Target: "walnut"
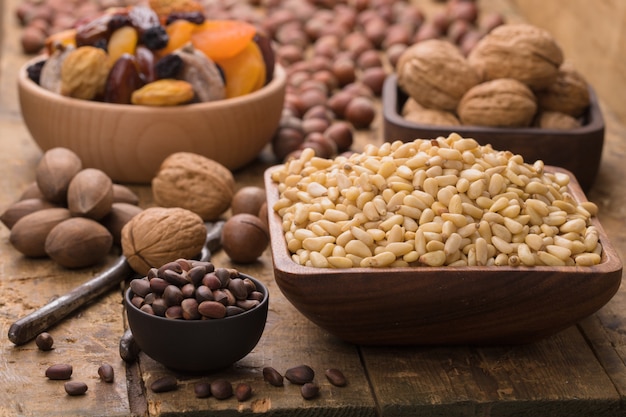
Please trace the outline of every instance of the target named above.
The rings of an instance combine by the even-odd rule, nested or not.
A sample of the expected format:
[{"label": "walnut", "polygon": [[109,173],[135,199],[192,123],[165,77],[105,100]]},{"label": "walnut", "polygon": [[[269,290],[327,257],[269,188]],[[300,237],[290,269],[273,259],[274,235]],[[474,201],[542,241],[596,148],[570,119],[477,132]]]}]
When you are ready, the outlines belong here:
[{"label": "walnut", "polygon": [[469,90],[462,99],[457,110],[461,122],[465,125],[473,125],[501,127],[520,127],[529,126],[537,110],[536,98],[533,93],[525,84],[513,79],[502,78],[482,83]]},{"label": "walnut", "polygon": [[477,44],[468,56],[468,61],[478,72],[485,81],[500,78],[512,78],[524,83],[534,90],[540,90],[547,87],[556,80],[559,68],[563,62],[563,54],[561,49],[549,32],[533,25],[521,24],[506,24],[495,28]]},{"label": "walnut", "polygon": [[574,117],[580,117],[590,105],[590,96],[588,83],[582,75],[574,69],[572,65],[568,63],[564,63],[560,68],[555,82],[550,85],[544,90],[539,92],[537,95],[540,110],[564,113]]},{"label": "walnut", "polygon": [[424,107],[420,104],[414,99],[410,97],[406,100],[406,101],[402,107],[401,115],[405,116],[414,111],[424,110]]},{"label": "walnut", "polygon": [[198,255],[201,251],[206,240],[206,227],[200,216],[188,210],[176,207],[172,208],[150,207],[137,214],[122,228],[121,239],[122,251],[131,267],[138,273],[144,275],[153,267],[158,267],[166,263],[180,258],[189,259]]},{"label": "walnut", "polygon": [[92,100],[103,93],[108,75],[111,66],[109,62],[108,55],[103,49],[91,46],[82,46],[71,51],[62,63],[61,72],[61,88],[60,93],[65,96],[88,100]]},{"label": "walnut", "polygon": [[536,119],[536,126],[540,128],[549,129],[553,129],[566,130],[579,128],[581,126],[581,122],[577,119],[567,114],[559,112],[543,111],[539,113]]},{"label": "walnut", "polygon": [[406,49],[399,59],[397,66],[398,85],[411,97],[425,107],[450,111],[454,111],[464,93],[480,81],[478,75],[457,47],[448,41],[436,39],[431,39],[417,43]]},{"label": "walnut", "polygon": [[155,203],[164,207],[180,207],[185,208],[199,215],[203,220],[207,221],[216,219],[229,208],[235,191],[235,183],[234,178],[230,170],[219,163],[203,156],[187,152],[179,152],[171,155],[165,159],[161,165],[158,173],[152,181],[152,189]]},{"label": "walnut", "polygon": [[456,126],[461,124],[458,118],[453,113],[441,110],[423,108],[420,110],[414,110],[403,116],[408,121],[420,124],[436,125],[441,126],[453,125]]}]

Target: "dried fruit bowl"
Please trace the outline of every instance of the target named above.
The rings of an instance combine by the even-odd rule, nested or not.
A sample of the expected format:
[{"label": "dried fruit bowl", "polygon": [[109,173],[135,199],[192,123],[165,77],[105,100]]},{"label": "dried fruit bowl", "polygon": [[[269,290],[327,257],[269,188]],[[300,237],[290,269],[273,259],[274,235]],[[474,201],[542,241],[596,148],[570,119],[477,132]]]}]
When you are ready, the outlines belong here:
[{"label": "dried fruit bowl", "polygon": [[117,183],[149,183],[166,157],[174,152],[183,151],[198,153],[219,162],[232,170],[240,168],[254,160],[273,135],[278,125],[283,106],[287,75],[282,67],[275,67],[273,80],[259,90],[243,96],[223,100],[164,108],[102,103],[64,97],[45,90],[28,78],[26,68],[43,58],[39,57],[25,64],[19,73],[17,82],[22,115],[26,125],[35,141],[43,151],[56,147],[69,148],[79,155],[85,167],[97,168],[108,174]]},{"label": "dried fruit bowl", "polygon": [[267,317],[269,301],[269,293],[267,288],[261,281],[240,272],[241,278],[249,278],[254,282],[256,289],[265,295],[259,305],[241,314],[219,319],[201,320],[193,320],[171,319],[145,313],[132,304],[132,292],[130,288],[126,291],[124,299],[130,329],[137,344],[145,354],[169,368],[186,372],[203,372],[214,371],[226,368],[244,357],[253,350],[263,333]]},{"label": "dried fruit bowl", "polygon": [[[418,267],[327,269],[301,266],[292,261],[288,252],[279,215],[270,212],[269,220],[275,279],[284,296],[305,316],[320,327],[344,341],[366,345],[444,345],[467,344],[516,344],[532,342],[567,328],[595,312],[611,299],[618,289],[621,281],[622,263],[596,218],[592,220],[599,230],[604,252],[601,263],[590,267]],[[278,198],[277,184],[271,180],[271,170],[277,167],[268,169],[265,175],[268,207],[273,207]],[[573,178],[569,186],[573,195],[579,202],[587,200],[577,182]],[[552,167],[556,171],[568,172],[561,169]]]},{"label": "dried fruit bowl", "polygon": [[530,128],[500,128],[476,126],[438,126],[413,123],[403,118],[400,112],[408,97],[397,85],[397,75],[391,74],[385,80],[382,99],[384,122],[384,138],[388,141],[400,140],[409,141],[419,138],[433,138],[439,136],[447,136],[453,131],[464,137],[473,138],[483,145],[490,144],[496,149],[505,149],[523,156],[526,161],[531,163],[536,160],[543,160],[545,164],[565,168],[575,175],[583,190],[588,191],[594,183],[600,164],[604,140],[604,122],[599,104],[594,91],[590,88],[591,105],[585,116],[585,124],[579,128],[568,130]]}]

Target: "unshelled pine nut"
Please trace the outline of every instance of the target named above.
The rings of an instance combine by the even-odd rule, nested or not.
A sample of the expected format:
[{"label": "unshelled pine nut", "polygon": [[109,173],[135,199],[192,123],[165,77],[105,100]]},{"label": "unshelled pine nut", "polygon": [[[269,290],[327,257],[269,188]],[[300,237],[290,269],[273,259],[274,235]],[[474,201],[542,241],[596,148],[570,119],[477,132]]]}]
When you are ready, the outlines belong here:
[{"label": "unshelled pine nut", "polygon": [[409,142],[386,142],[380,146],[367,144],[362,153],[339,156],[332,160],[316,157],[309,148],[271,173],[280,194],[272,209],[281,217],[286,241],[293,260],[304,265],[335,268],[416,265],[438,266],[449,265],[489,266],[578,265],[594,265],[602,261],[602,248],[598,231],[591,221],[599,210],[594,203],[576,201],[568,189],[570,178],[567,174],[545,172],[543,161],[526,164],[521,156],[479,145],[475,140],[452,134],[447,137]]}]

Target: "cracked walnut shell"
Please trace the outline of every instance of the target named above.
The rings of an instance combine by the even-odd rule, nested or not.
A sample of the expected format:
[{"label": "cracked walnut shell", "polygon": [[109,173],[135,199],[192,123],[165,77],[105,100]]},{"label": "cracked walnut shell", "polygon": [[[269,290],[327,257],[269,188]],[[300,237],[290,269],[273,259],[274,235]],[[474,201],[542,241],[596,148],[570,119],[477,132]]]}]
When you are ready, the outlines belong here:
[{"label": "cracked walnut shell", "polygon": [[537,110],[536,98],[533,93],[525,84],[513,79],[502,78],[479,84],[468,91],[462,99],[457,110],[461,122],[465,125],[471,125],[501,127],[524,127],[530,125]]},{"label": "cracked walnut shell", "polygon": [[123,254],[134,271],[145,276],[150,268],[157,267],[180,258],[191,259],[200,253],[205,243],[207,231],[203,221],[197,214],[185,209],[176,207],[170,208],[150,207],[135,215],[122,229],[121,242]]},{"label": "cracked walnut shell", "polygon": [[235,180],[230,170],[217,162],[198,154],[187,152],[178,152],[169,156],[163,161],[157,174],[152,181],[152,189],[155,202],[159,205],[165,207],[180,207],[185,208],[197,214],[205,221],[215,220],[229,208],[235,191]]},{"label": "cracked walnut shell", "polygon": [[406,49],[399,59],[397,65],[398,86],[424,107],[442,110],[454,111],[465,92],[475,85],[479,83],[480,79],[475,69],[471,67],[466,59],[455,45],[445,40],[433,39],[419,42]]},{"label": "cracked walnut shell", "polygon": [[484,81],[500,78],[513,78],[527,85],[533,90],[540,90],[547,87],[556,80],[559,68],[563,62],[564,58],[562,50],[549,32],[529,24],[505,24],[494,29],[482,39],[478,43],[468,56],[468,61],[478,72]]}]

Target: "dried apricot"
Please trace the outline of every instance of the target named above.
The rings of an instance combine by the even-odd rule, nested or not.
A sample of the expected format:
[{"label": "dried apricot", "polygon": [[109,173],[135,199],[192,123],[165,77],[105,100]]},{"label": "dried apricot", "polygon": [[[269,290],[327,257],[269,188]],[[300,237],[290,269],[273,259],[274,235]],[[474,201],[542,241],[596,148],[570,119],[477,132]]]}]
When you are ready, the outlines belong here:
[{"label": "dried apricot", "polygon": [[226,85],[226,97],[229,98],[244,95],[263,87],[266,80],[266,71],[265,62],[262,54],[256,42],[250,41],[241,52],[232,58],[215,61],[222,69],[225,75]]},{"label": "dried apricot", "polygon": [[229,20],[208,20],[196,27],[191,36],[191,41],[194,47],[204,53],[214,61],[218,61],[234,57],[246,48],[256,33],[256,28],[251,24],[243,21]]},{"label": "dried apricot", "polygon": [[194,91],[192,85],[186,81],[170,79],[161,79],[147,84],[141,88],[133,92],[131,99],[132,104],[155,106],[173,106],[190,102],[194,96]]},{"label": "dried apricot", "polygon": [[198,25],[186,20],[178,19],[166,26],[166,31],[169,37],[169,42],[164,48],[158,51],[159,56],[164,56],[182,47],[191,40],[192,32],[198,28]]}]

